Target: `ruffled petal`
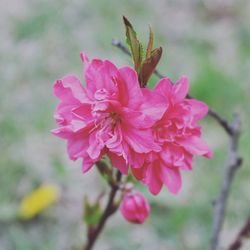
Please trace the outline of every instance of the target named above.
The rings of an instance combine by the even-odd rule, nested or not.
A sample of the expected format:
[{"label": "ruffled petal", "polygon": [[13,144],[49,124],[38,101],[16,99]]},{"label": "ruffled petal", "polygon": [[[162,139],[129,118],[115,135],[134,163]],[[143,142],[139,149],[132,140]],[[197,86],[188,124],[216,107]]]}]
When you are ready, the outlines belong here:
[{"label": "ruffled petal", "polygon": [[189,86],[188,79],[186,76],[182,76],[173,86],[173,90],[172,97],[176,103],[181,101],[185,98],[188,93]]},{"label": "ruffled petal", "polygon": [[98,138],[97,133],[98,132],[92,132],[89,136],[89,146],[87,150],[87,152],[91,159],[95,160],[96,159],[100,156],[101,152],[104,147],[104,145],[103,141]]},{"label": "ruffled petal", "polygon": [[86,62],[88,63],[85,65],[84,75],[86,83],[86,90],[88,94],[89,97],[93,100],[97,98],[99,100],[98,96],[100,96],[100,91],[105,92],[107,97],[112,97],[113,94],[117,92],[117,87],[114,82],[114,80],[117,76],[117,74],[118,70],[114,64],[107,60],[103,61],[98,59],[94,59],[90,62]]},{"label": "ruffled petal", "polygon": [[172,81],[168,78],[164,78],[162,79],[155,85],[154,90],[157,93],[165,97],[165,98],[169,98],[169,96],[172,91]]},{"label": "ruffled petal", "polygon": [[185,149],[193,155],[202,155],[208,158],[210,158],[214,155],[213,154],[211,150],[207,144],[207,143],[202,140],[201,138],[194,136],[191,137],[180,139],[178,141]]},{"label": "ruffled petal", "polygon": [[160,151],[161,149],[161,147],[155,143],[150,130],[141,130],[131,129],[133,128],[125,130],[124,133],[124,138],[128,144],[132,147],[132,149],[138,153],[148,153],[151,151]]},{"label": "ruffled petal", "polygon": [[121,173],[126,175],[127,173],[128,175],[128,165],[122,156],[119,156],[113,153],[109,152],[108,155],[111,161],[113,166],[119,169]]},{"label": "ruffled petal", "polygon": [[86,100],[86,96],[82,85],[81,84],[80,80],[75,76],[73,75],[69,75],[60,80],[57,80],[54,85],[54,92],[55,96],[56,96],[65,103],[67,103],[71,105],[74,103],[85,102]]},{"label": "ruffled petal", "polygon": [[171,193],[176,194],[178,193],[181,187],[181,183],[182,184],[180,172],[178,168],[171,168],[167,166],[162,164],[161,167],[161,173],[160,178],[161,176],[161,181],[166,185],[168,189]]},{"label": "ruffled petal", "polygon": [[144,100],[141,106],[141,110],[143,114],[148,118],[146,119],[145,120],[147,125],[152,126],[156,121],[160,120],[167,109],[169,104],[168,101],[168,99],[163,97],[162,95],[152,91],[152,90],[144,88],[142,91],[144,96]]},{"label": "ruffled petal", "polygon": [[92,107],[90,104],[81,104],[81,105],[76,107],[72,109],[72,114],[76,117],[84,121],[89,122],[93,120]]},{"label": "ruffled petal", "polygon": [[186,103],[191,107],[190,110],[190,116],[192,116],[193,121],[196,122],[198,121],[207,115],[208,111],[208,106],[203,102],[193,99],[187,99],[189,100],[185,100],[185,104]]},{"label": "ruffled petal", "polygon": [[68,140],[67,144],[67,148],[68,154],[71,160],[75,160],[80,157],[81,157],[85,154],[88,144],[88,138],[86,137],[81,137],[83,136],[76,134],[78,135],[72,135]]},{"label": "ruffled petal", "polygon": [[120,77],[117,83],[118,88],[119,92],[119,99],[124,106],[127,107],[132,108],[136,108],[142,103],[143,99],[143,97],[141,89],[138,81],[138,77],[137,74],[134,69],[133,69],[129,67],[124,67],[119,69],[119,75]]},{"label": "ruffled petal", "polygon": [[69,124],[68,126],[64,126],[51,130],[51,133],[54,135],[63,139],[65,139],[69,138],[72,134],[71,126]]},{"label": "ruffled petal", "polygon": [[150,192],[154,195],[156,195],[161,191],[162,187],[162,181],[161,181],[159,164],[160,163],[156,162],[153,164],[148,165],[143,181],[148,187]]},{"label": "ruffled petal", "polygon": [[88,155],[84,155],[82,163],[82,172],[85,173],[89,171],[94,165],[96,161],[93,161]]}]

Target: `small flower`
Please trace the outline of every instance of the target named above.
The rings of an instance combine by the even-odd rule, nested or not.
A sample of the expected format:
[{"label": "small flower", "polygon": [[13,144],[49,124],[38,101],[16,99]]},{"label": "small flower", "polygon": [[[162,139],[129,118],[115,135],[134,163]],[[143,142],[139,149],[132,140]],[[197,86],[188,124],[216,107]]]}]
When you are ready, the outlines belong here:
[{"label": "small flower", "polygon": [[120,206],[120,210],[125,219],[132,223],[141,224],[148,218],[150,210],[150,207],[148,202],[142,194],[138,192],[134,192],[136,193],[130,193],[126,194],[123,198]]}]

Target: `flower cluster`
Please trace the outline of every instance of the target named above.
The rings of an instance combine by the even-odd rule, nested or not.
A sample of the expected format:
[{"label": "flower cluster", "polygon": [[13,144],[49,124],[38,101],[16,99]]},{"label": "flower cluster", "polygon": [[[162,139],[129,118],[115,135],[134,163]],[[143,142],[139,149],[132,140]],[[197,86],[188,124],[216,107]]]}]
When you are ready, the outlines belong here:
[{"label": "flower cluster", "polygon": [[53,130],[54,135],[67,140],[67,148],[70,159],[75,160],[79,158],[83,158],[82,169],[86,173],[91,167],[105,155],[109,157],[114,167],[118,168],[123,174],[127,174],[129,169],[137,179],[146,184],[152,194],[158,194],[164,183],[170,192],[177,193],[181,186],[180,170],[192,170],[192,156],[201,155],[210,158],[213,154],[207,145],[201,138],[201,127],[196,123],[207,114],[208,109],[207,105],[199,101],[186,98],[188,90],[188,78],[182,77],[175,85],[167,78],[160,80],[153,90],[146,88],[140,88],[137,73],[130,67],[117,68],[111,61],[95,59],[90,61],[86,55],[82,53],[81,58],[85,65],[84,69],[85,87],[75,75],[69,75],[54,83],[54,93],[61,100],[54,115],[59,127]]}]

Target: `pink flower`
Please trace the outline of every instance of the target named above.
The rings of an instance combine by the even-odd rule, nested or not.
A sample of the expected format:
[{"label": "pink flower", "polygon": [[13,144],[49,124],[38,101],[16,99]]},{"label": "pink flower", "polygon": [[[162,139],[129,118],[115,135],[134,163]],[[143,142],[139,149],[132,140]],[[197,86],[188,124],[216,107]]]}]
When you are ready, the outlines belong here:
[{"label": "pink flower", "polygon": [[52,131],[54,135],[67,140],[67,148],[69,157],[73,160],[83,157],[83,172],[87,171],[93,166],[95,162],[101,159],[103,155],[107,154],[114,166],[118,168],[122,173],[126,174],[128,170],[128,166],[131,160],[138,154],[138,161],[142,163],[144,158],[144,154],[153,151],[159,152],[161,148],[156,142],[155,144],[151,127],[155,122],[161,118],[166,108],[163,98],[158,94],[151,91],[148,93],[154,97],[151,101],[146,102],[142,90],[139,86],[138,77],[135,71],[129,67],[124,67],[119,69],[109,61],[104,61],[97,59],[91,61],[83,54],[80,55],[85,65],[84,75],[86,84],[84,88],[79,79],[73,75],[69,75],[60,80],[57,80],[54,85],[54,93],[60,100],[55,113],[55,119],[60,127]]},{"label": "pink flower", "polygon": [[188,171],[192,169],[192,158],[196,155],[201,155],[209,158],[212,157],[212,153],[208,146],[201,138],[201,127],[196,123],[207,114],[208,110],[207,105],[194,99],[187,99],[185,98],[188,92],[188,80],[186,77],[182,77],[176,84],[172,85],[170,80],[167,78],[160,80],[153,90],[164,98],[167,108],[163,116],[152,126],[155,142],[161,147],[161,151],[148,153],[144,162],[141,167],[137,166],[132,166],[133,173],[138,179],[143,181],[148,187],[151,193],[155,195],[159,193],[163,185],[166,185],[170,192],[176,194],[180,190],[182,182],[181,179],[181,170],[186,170]]},{"label": "pink flower", "polygon": [[125,219],[133,223],[142,224],[148,218],[150,210],[150,207],[148,202],[142,194],[138,192],[134,193],[132,193],[126,194],[123,198],[120,206],[120,210]]}]

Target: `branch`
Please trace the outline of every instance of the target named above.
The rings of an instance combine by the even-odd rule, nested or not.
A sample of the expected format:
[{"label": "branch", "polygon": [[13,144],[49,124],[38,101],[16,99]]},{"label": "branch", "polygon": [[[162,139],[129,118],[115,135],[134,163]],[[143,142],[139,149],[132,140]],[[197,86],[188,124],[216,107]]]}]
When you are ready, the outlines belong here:
[{"label": "branch", "polygon": [[245,224],[239,233],[235,240],[228,249],[229,250],[237,250],[241,248],[244,238],[249,238],[250,236],[250,218],[249,216]]},{"label": "branch", "polygon": [[[218,122],[224,129],[225,130],[227,134],[231,135],[232,133],[231,128],[228,122],[220,115],[216,112],[210,108],[208,112],[208,115]],[[113,39],[112,41],[112,45],[118,48],[125,54],[129,56],[131,56],[131,54],[128,48],[121,42],[119,40]],[[155,70],[154,73],[159,79],[164,78],[164,75],[159,72],[160,71]],[[187,97],[191,99],[194,98],[189,95]]]},{"label": "branch", "polygon": [[122,175],[119,170],[117,170],[116,179],[116,185],[112,185],[110,192],[108,201],[105,209],[100,219],[99,223],[95,226],[90,226],[88,229],[88,239],[87,244],[84,248],[84,250],[91,250],[93,247],[97,239],[101,232],[104,227],[107,220],[111,215],[115,213],[118,207],[115,203],[115,198],[116,194],[119,189],[119,183],[121,180]]},{"label": "branch", "polygon": [[242,162],[242,158],[238,154],[238,144],[240,133],[240,119],[238,115],[235,115],[234,119],[230,127],[231,131],[231,136],[229,136],[230,141],[229,148],[228,156],[225,167],[224,172],[224,176],[223,178],[219,196],[215,200],[213,203],[214,206],[213,217],[212,235],[210,245],[210,250],[216,250],[219,244],[220,234],[223,224],[225,216],[226,208],[231,185],[235,174],[237,169],[241,166]]},{"label": "branch", "polygon": [[229,136],[232,136],[233,132],[231,127],[227,120],[225,119],[220,115],[216,112],[210,108],[209,107],[208,115],[213,118],[222,126]]}]

